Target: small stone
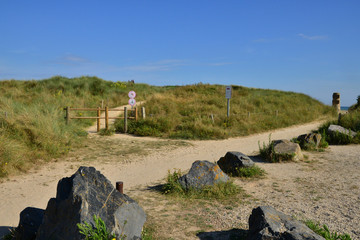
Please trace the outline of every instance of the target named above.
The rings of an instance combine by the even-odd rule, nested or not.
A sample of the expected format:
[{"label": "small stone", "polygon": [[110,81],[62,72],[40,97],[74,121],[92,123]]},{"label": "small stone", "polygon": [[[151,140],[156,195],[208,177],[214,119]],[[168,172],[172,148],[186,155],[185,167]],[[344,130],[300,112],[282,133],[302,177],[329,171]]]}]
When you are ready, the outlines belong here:
[{"label": "small stone", "polygon": [[220,159],[217,163],[219,166],[224,172],[233,176],[236,176],[238,173],[238,169],[241,168],[249,168],[253,166],[254,166],[254,162],[246,155],[240,152],[234,152],[227,152],[225,156],[220,158]]}]

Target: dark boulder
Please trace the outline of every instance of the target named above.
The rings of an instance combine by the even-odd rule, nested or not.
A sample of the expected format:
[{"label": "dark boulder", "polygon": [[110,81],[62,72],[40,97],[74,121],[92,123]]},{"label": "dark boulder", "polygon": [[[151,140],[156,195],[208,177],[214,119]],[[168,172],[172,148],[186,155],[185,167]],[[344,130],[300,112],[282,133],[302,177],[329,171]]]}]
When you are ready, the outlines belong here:
[{"label": "dark boulder", "polygon": [[292,141],[286,140],[275,140],[271,143],[273,143],[275,157],[280,161],[285,160],[294,160],[294,161],[303,159],[303,155],[300,148],[299,144],[291,142]]},{"label": "dark boulder", "polygon": [[342,134],[347,135],[353,137],[354,137],[358,134],[357,133],[349,129],[347,129],[341,126],[337,125],[330,125],[327,130],[329,135]]},{"label": "dark boulder", "polygon": [[14,240],[34,240],[36,237],[37,232],[42,222],[44,214],[44,210],[39,208],[27,207],[20,214],[20,219],[18,227],[16,228]]},{"label": "dark boulder", "polygon": [[317,133],[308,133],[310,134],[305,134],[298,136],[297,140],[299,141],[299,144],[301,148],[303,148],[308,144],[315,146],[317,148],[318,148],[321,141],[321,134]]},{"label": "dark boulder", "polygon": [[87,222],[94,226],[93,216],[95,215],[99,217],[104,221],[108,231],[114,234],[119,238],[126,235],[126,239],[140,239],[143,225],[146,219],[145,211],[133,200],[128,196],[117,191],[108,179],[93,167],[80,167],[77,172],[70,177],[61,179],[58,184],[56,197],[49,200],[44,216],[43,222],[40,227],[36,239],[39,240],[52,239],[56,240],[65,239],[84,239],[84,235],[80,235],[77,224]]},{"label": "dark boulder", "polygon": [[237,176],[239,168],[248,168],[254,166],[254,162],[247,156],[244,154],[240,152],[227,152],[225,156],[220,158],[220,159],[217,163],[219,166],[224,172],[233,176]]},{"label": "dark boulder", "polygon": [[281,212],[280,212],[269,206],[262,206],[257,208],[253,209],[249,219],[249,231],[247,240],[325,240],[324,238],[315,233],[304,224],[300,222]]},{"label": "dark boulder", "polygon": [[196,189],[200,189],[205,186],[211,186],[220,182],[225,182],[229,181],[229,177],[223,172],[217,164],[212,163],[208,161],[195,161],[192,166],[188,173],[179,178],[179,183],[186,189],[192,188]]}]

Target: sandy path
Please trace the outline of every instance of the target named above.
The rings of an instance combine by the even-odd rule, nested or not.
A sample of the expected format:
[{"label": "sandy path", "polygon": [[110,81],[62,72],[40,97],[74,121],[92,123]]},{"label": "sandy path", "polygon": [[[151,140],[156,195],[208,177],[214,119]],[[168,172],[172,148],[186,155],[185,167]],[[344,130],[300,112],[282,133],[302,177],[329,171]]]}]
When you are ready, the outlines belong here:
[{"label": "sandy path", "polygon": [[[150,154],[146,156],[136,156],[130,159],[131,161],[127,163],[118,163],[116,162],[106,163],[99,161],[92,165],[102,172],[114,185],[116,181],[124,181],[124,192],[138,185],[147,185],[164,178],[168,170],[176,168],[184,170],[189,169],[192,163],[196,160],[203,160],[216,161],[228,151],[240,151],[249,155],[256,153],[258,150],[258,142],[268,142],[270,132],[272,139],[289,139],[317,128],[322,123],[318,122],[314,122],[307,124],[281,129],[265,133],[219,141],[190,141],[194,146],[181,147],[170,151],[155,150]],[[55,197],[57,183],[61,178],[71,176],[78,168],[72,166],[78,164],[65,159],[65,161],[52,162],[37,169],[32,170],[26,174],[10,178],[6,181],[0,184],[0,233],[9,226],[17,226],[19,219],[19,213],[25,208],[30,206],[45,209],[48,201],[51,197]],[[111,138],[129,139],[128,138],[140,139],[129,135],[117,134]],[[158,139],[148,138],[140,138],[143,140],[153,141]]]}]

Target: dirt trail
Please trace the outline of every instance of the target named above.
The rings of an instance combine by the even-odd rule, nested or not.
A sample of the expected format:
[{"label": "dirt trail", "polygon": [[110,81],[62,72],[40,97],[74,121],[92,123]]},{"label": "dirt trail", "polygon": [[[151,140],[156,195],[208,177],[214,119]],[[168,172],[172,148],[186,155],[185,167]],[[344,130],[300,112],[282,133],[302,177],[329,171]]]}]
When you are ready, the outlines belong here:
[{"label": "dirt trail", "polygon": [[[49,199],[55,197],[57,183],[61,178],[70,176],[76,171],[78,166],[83,165],[90,165],[95,167],[99,170],[115,185],[115,181],[124,181],[124,191],[126,192],[132,188],[139,185],[148,185],[165,177],[168,171],[175,168],[184,170],[189,169],[192,163],[196,160],[203,160],[216,161],[228,151],[240,151],[249,155],[256,153],[258,150],[258,142],[268,142],[270,133],[273,139],[289,139],[317,128],[322,122],[315,122],[307,124],[280,129],[260,134],[218,141],[191,141],[191,146],[179,147],[175,149],[171,148],[159,148],[151,150],[150,154],[143,156],[136,155],[124,158],[120,155],[110,162],[105,157],[93,162],[75,160],[78,158],[68,157],[64,160],[50,163],[19,176],[12,177],[0,184],[0,232],[10,226],[17,226],[19,219],[19,213],[26,207],[35,207],[45,209]],[[167,142],[171,145],[170,140],[162,140],[151,138],[142,138],[121,134],[117,134],[113,136],[99,138],[96,134],[92,133],[95,129],[89,129],[90,134],[88,138],[95,139],[102,141],[107,138],[119,143],[127,141],[136,144],[143,144],[147,142]],[[116,145],[110,149],[116,150]],[[72,156],[76,155],[76,151]]]}]

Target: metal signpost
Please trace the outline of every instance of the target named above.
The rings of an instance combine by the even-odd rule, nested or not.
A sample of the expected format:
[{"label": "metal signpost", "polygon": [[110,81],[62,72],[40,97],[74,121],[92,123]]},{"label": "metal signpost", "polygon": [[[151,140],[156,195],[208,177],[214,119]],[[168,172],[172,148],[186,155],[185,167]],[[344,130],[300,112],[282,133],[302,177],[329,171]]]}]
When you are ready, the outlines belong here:
[{"label": "metal signpost", "polygon": [[232,87],[230,86],[226,86],[226,91],[227,107],[227,117],[231,116],[230,115],[230,102],[232,91]]}]

